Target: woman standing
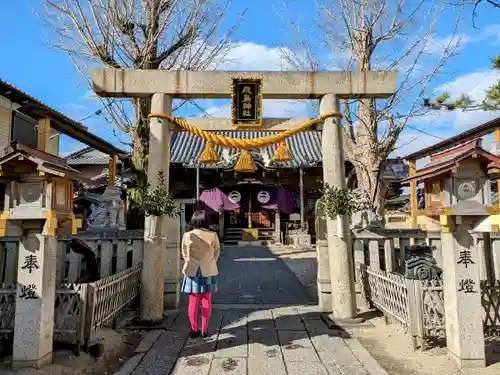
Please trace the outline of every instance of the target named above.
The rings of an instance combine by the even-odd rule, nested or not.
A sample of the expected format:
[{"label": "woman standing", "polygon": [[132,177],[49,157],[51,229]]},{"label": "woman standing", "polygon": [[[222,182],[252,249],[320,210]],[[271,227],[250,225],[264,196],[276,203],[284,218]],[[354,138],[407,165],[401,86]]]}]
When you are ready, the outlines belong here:
[{"label": "woman standing", "polygon": [[[220,253],[220,245],[217,233],[211,231],[206,228],[206,215],[204,211],[196,211],[191,218],[190,226],[190,230],[183,235],[182,242],[182,253],[185,263],[183,269],[184,277],[181,290],[183,292],[189,294],[189,302],[188,313],[191,326],[191,337],[196,337],[201,335],[206,338],[211,312],[212,294],[218,291],[218,285],[217,280],[218,270],[217,263]],[[200,301],[202,306],[202,322],[201,333],[198,329],[198,315]]]}]

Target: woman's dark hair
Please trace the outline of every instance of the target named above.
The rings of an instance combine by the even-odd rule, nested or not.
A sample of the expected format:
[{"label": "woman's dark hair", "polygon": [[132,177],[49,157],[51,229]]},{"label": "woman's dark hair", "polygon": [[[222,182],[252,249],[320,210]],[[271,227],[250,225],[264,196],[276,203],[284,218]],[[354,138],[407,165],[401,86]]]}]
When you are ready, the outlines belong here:
[{"label": "woman's dark hair", "polygon": [[195,229],[206,228],[206,215],[205,211],[201,210],[198,210],[194,212],[190,221],[190,227],[191,229]]}]

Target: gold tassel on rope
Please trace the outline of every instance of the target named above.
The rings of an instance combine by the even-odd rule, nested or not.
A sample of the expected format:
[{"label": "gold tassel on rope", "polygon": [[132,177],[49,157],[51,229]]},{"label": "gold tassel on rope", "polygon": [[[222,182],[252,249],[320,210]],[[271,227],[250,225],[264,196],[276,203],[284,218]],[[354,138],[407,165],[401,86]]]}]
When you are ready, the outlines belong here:
[{"label": "gold tassel on rope", "polygon": [[287,148],[285,140],[281,140],[283,141],[280,141],[279,146],[275,153],[273,157],[273,161],[280,162],[287,162],[291,160],[291,156],[290,153]]},{"label": "gold tassel on rope", "polygon": [[213,143],[209,142],[206,142],[206,144],[205,148],[201,154],[199,160],[201,163],[210,164],[214,164],[219,162],[219,157],[217,153],[214,148]]},{"label": "gold tassel on rope", "polygon": [[235,172],[247,173],[254,172],[257,170],[257,166],[255,164],[252,156],[250,152],[251,151],[243,150],[242,151],[238,160],[234,168]]}]

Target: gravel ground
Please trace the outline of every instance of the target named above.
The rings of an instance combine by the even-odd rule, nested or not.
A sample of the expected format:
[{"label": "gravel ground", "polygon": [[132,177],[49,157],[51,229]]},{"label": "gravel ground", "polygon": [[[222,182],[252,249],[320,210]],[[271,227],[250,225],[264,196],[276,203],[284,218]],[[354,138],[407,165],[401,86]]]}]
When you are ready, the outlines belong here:
[{"label": "gravel ground", "polygon": [[113,374],[120,369],[124,362],[133,355],[135,349],[143,338],[143,332],[136,331],[114,330],[105,328],[100,330],[97,334],[96,340],[104,344],[104,356],[96,360],[90,355],[82,351],[78,358],[72,351],[64,350],[58,350],[53,352],[53,363],[36,372],[30,369],[14,371],[10,369],[10,357],[0,359],[0,375],[22,375],[33,372],[34,375],[107,375]]},{"label": "gravel ground", "polygon": [[[433,348],[424,352],[413,350],[410,338],[398,324],[392,324],[386,325],[383,318],[375,316],[368,320],[371,325],[348,330],[350,333],[359,340],[362,344],[390,375],[473,375],[477,374],[486,375],[500,375],[500,341],[492,340],[487,347],[488,359],[492,364],[485,369],[459,369],[447,353],[445,348]],[[317,270],[315,249],[294,249],[282,247],[284,248],[272,248],[271,251],[281,257],[302,283],[310,288],[311,294],[316,295],[316,276]],[[358,306],[362,306],[360,298],[358,298]]]}]

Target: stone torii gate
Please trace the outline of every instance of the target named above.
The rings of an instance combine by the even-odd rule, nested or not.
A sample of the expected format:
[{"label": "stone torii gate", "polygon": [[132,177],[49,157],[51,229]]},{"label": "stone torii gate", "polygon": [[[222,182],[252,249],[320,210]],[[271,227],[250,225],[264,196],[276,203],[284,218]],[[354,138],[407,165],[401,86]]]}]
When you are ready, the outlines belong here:
[{"label": "stone torii gate", "polygon": [[[352,72],[237,72],[215,71],[210,72],[119,69],[100,69],[93,72],[93,89],[100,97],[137,97],[152,96],[151,112],[172,115],[172,99],[231,99],[231,78],[262,78],[264,86],[263,99],[320,99],[320,115],[339,111],[341,98],[388,98],[396,91],[397,73],[385,72],[356,73]],[[177,307],[179,299],[179,284],[180,274],[179,259],[180,249],[167,250],[166,239],[170,218],[158,219],[156,228],[150,229],[151,220],[146,219],[141,298],[141,321],[154,323],[163,320],[164,307]],[[335,220],[327,219],[328,241],[328,251],[318,257],[318,269],[329,269],[331,288],[319,292],[320,304],[325,311],[332,311],[335,319],[350,320],[356,317],[356,305],[355,301],[353,255],[350,245],[350,234],[347,217],[339,217],[341,226]],[[338,118],[329,117],[322,122],[322,135],[323,181],[331,186],[345,188],[345,171],[342,132]],[[153,117],[150,122],[148,181],[154,189],[157,184],[157,172],[163,170],[167,185],[169,180],[170,148],[171,131],[180,131],[169,120]],[[228,130],[232,128],[231,119],[210,120],[188,119],[203,130]],[[289,129],[298,124],[297,119],[263,119],[262,130],[282,130]]]}]

